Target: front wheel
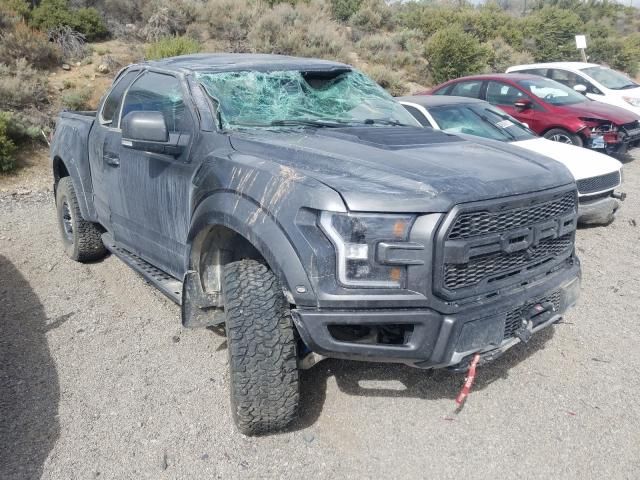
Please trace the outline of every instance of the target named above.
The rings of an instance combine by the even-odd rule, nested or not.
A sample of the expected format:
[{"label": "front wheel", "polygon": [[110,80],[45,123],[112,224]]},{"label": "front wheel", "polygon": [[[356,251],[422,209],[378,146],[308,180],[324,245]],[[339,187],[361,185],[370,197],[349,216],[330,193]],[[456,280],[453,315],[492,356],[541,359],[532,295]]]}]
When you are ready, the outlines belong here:
[{"label": "front wheel", "polygon": [[297,345],[289,305],[273,272],[264,265],[254,260],[243,260],[225,265],[223,277],[223,290],[230,373],[231,407],[235,423],[241,432],[248,435],[271,432],[283,429],[296,418],[299,400],[299,374],[297,366]]},{"label": "front wheel", "polygon": [[581,137],[577,134],[570,133],[569,131],[562,129],[558,128],[556,129],[552,129],[548,131],[544,134],[544,138],[554,141],[558,142],[577,146],[582,147],[584,143]]},{"label": "front wheel", "polygon": [[59,227],[65,251],[68,256],[75,261],[83,262],[97,260],[106,255],[106,249],[102,241],[100,228],[95,224],[84,220],[81,214],[76,194],[70,177],[64,177],[59,181],[56,191],[56,207]]}]

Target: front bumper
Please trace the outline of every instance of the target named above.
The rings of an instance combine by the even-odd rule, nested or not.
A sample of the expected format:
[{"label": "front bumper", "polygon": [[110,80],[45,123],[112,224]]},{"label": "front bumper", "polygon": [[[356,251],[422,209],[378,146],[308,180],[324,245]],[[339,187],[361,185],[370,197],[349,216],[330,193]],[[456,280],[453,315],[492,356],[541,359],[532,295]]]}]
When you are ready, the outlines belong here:
[{"label": "front bumper", "polygon": [[605,225],[613,221],[616,212],[620,206],[620,201],[612,196],[609,196],[592,199],[586,198],[579,198],[578,219],[578,223],[585,225]]},{"label": "front bumper", "polygon": [[629,137],[616,142],[608,143],[591,140],[586,144],[590,149],[611,155],[622,155],[636,147],[640,146],[640,137]]},{"label": "front bumper", "polygon": [[[292,313],[295,325],[303,341],[315,353],[328,357],[366,361],[402,363],[421,368],[437,368],[457,365],[476,352],[482,352],[485,358],[497,356],[512,346],[520,342],[520,338],[512,336],[505,338],[507,317],[515,311],[528,311],[535,304],[552,295],[559,295],[558,306],[545,312],[545,317],[527,323],[529,333],[534,334],[561,319],[565,311],[576,303],[580,286],[580,266],[577,258],[573,265],[536,284],[530,284],[496,301],[496,297],[479,302],[467,310],[451,315],[445,315],[431,309],[390,309],[368,310],[294,309]],[[343,326],[411,325],[413,330],[407,341],[402,345],[374,343],[360,343],[338,340],[330,333],[329,326]]]}]

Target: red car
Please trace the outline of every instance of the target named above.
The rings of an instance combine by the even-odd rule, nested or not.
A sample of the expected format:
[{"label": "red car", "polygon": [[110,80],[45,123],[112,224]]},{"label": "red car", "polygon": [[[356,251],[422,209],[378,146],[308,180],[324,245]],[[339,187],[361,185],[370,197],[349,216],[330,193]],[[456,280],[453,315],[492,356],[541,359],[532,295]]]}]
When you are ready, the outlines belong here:
[{"label": "red car", "polygon": [[640,144],[640,117],[624,109],[591,100],[572,89],[555,81],[535,75],[523,74],[489,74],[461,78],[449,81],[434,88],[429,94],[463,96],[481,99],[499,107],[520,121],[527,124],[534,132],[549,139],[600,150],[610,154],[621,153]]}]

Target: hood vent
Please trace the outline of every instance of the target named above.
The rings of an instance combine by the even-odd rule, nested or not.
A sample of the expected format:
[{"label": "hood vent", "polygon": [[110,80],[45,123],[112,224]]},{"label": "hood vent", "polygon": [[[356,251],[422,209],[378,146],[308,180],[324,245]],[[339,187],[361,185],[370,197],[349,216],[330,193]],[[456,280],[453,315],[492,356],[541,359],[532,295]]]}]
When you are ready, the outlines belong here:
[{"label": "hood vent", "polygon": [[319,134],[336,138],[340,138],[346,140],[355,141],[379,148],[393,150],[417,148],[435,144],[452,143],[463,141],[460,138],[437,131],[425,128],[393,126],[385,127],[364,126],[362,127],[353,127],[334,129],[328,129],[322,130]]}]

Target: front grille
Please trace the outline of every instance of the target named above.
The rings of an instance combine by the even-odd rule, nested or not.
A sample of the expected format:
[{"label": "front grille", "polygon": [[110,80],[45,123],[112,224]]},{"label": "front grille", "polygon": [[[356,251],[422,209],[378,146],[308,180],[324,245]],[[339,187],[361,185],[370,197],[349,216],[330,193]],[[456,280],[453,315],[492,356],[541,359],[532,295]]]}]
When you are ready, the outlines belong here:
[{"label": "front grille", "polygon": [[545,239],[535,246],[530,247],[526,250],[515,252],[509,255],[505,255],[500,252],[471,258],[469,262],[461,265],[449,264],[445,266],[445,286],[449,289],[456,289],[473,286],[479,283],[485,278],[489,278],[489,284],[494,275],[498,274],[496,280],[504,278],[515,268],[517,273],[522,266],[532,264],[536,266],[550,260],[571,248],[573,241],[573,234],[568,234],[560,238]]},{"label": "front grille", "polygon": [[438,238],[434,268],[434,289],[436,294],[447,300],[454,300],[492,294],[506,287],[529,281],[532,277],[553,271],[573,254],[577,216],[577,193],[573,190],[567,192],[525,195],[520,197],[511,197],[508,201],[498,200],[457,206],[444,222]]},{"label": "front grille", "polygon": [[608,174],[589,178],[576,181],[580,195],[581,194],[588,194],[613,189],[620,184],[620,172],[616,171]]},{"label": "front grille", "polygon": [[543,221],[568,211],[575,207],[575,192],[568,192],[560,198],[531,206],[511,209],[505,211],[493,213],[489,212],[469,212],[458,216],[448,235],[449,239],[469,238],[474,236],[503,231],[532,224]]},{"label": "front grille", "polygon": [[507,313],[505,321],[504,338],[506,340],[515,337],[516,332],[523,326],[523,315],[532,307],[537,304],[552,303],[556,312],[560,310],[560,303],[561,295],[559,290],[549,295],[537,299],[531,302],[526,305],[511,311],[512,312]]}]

